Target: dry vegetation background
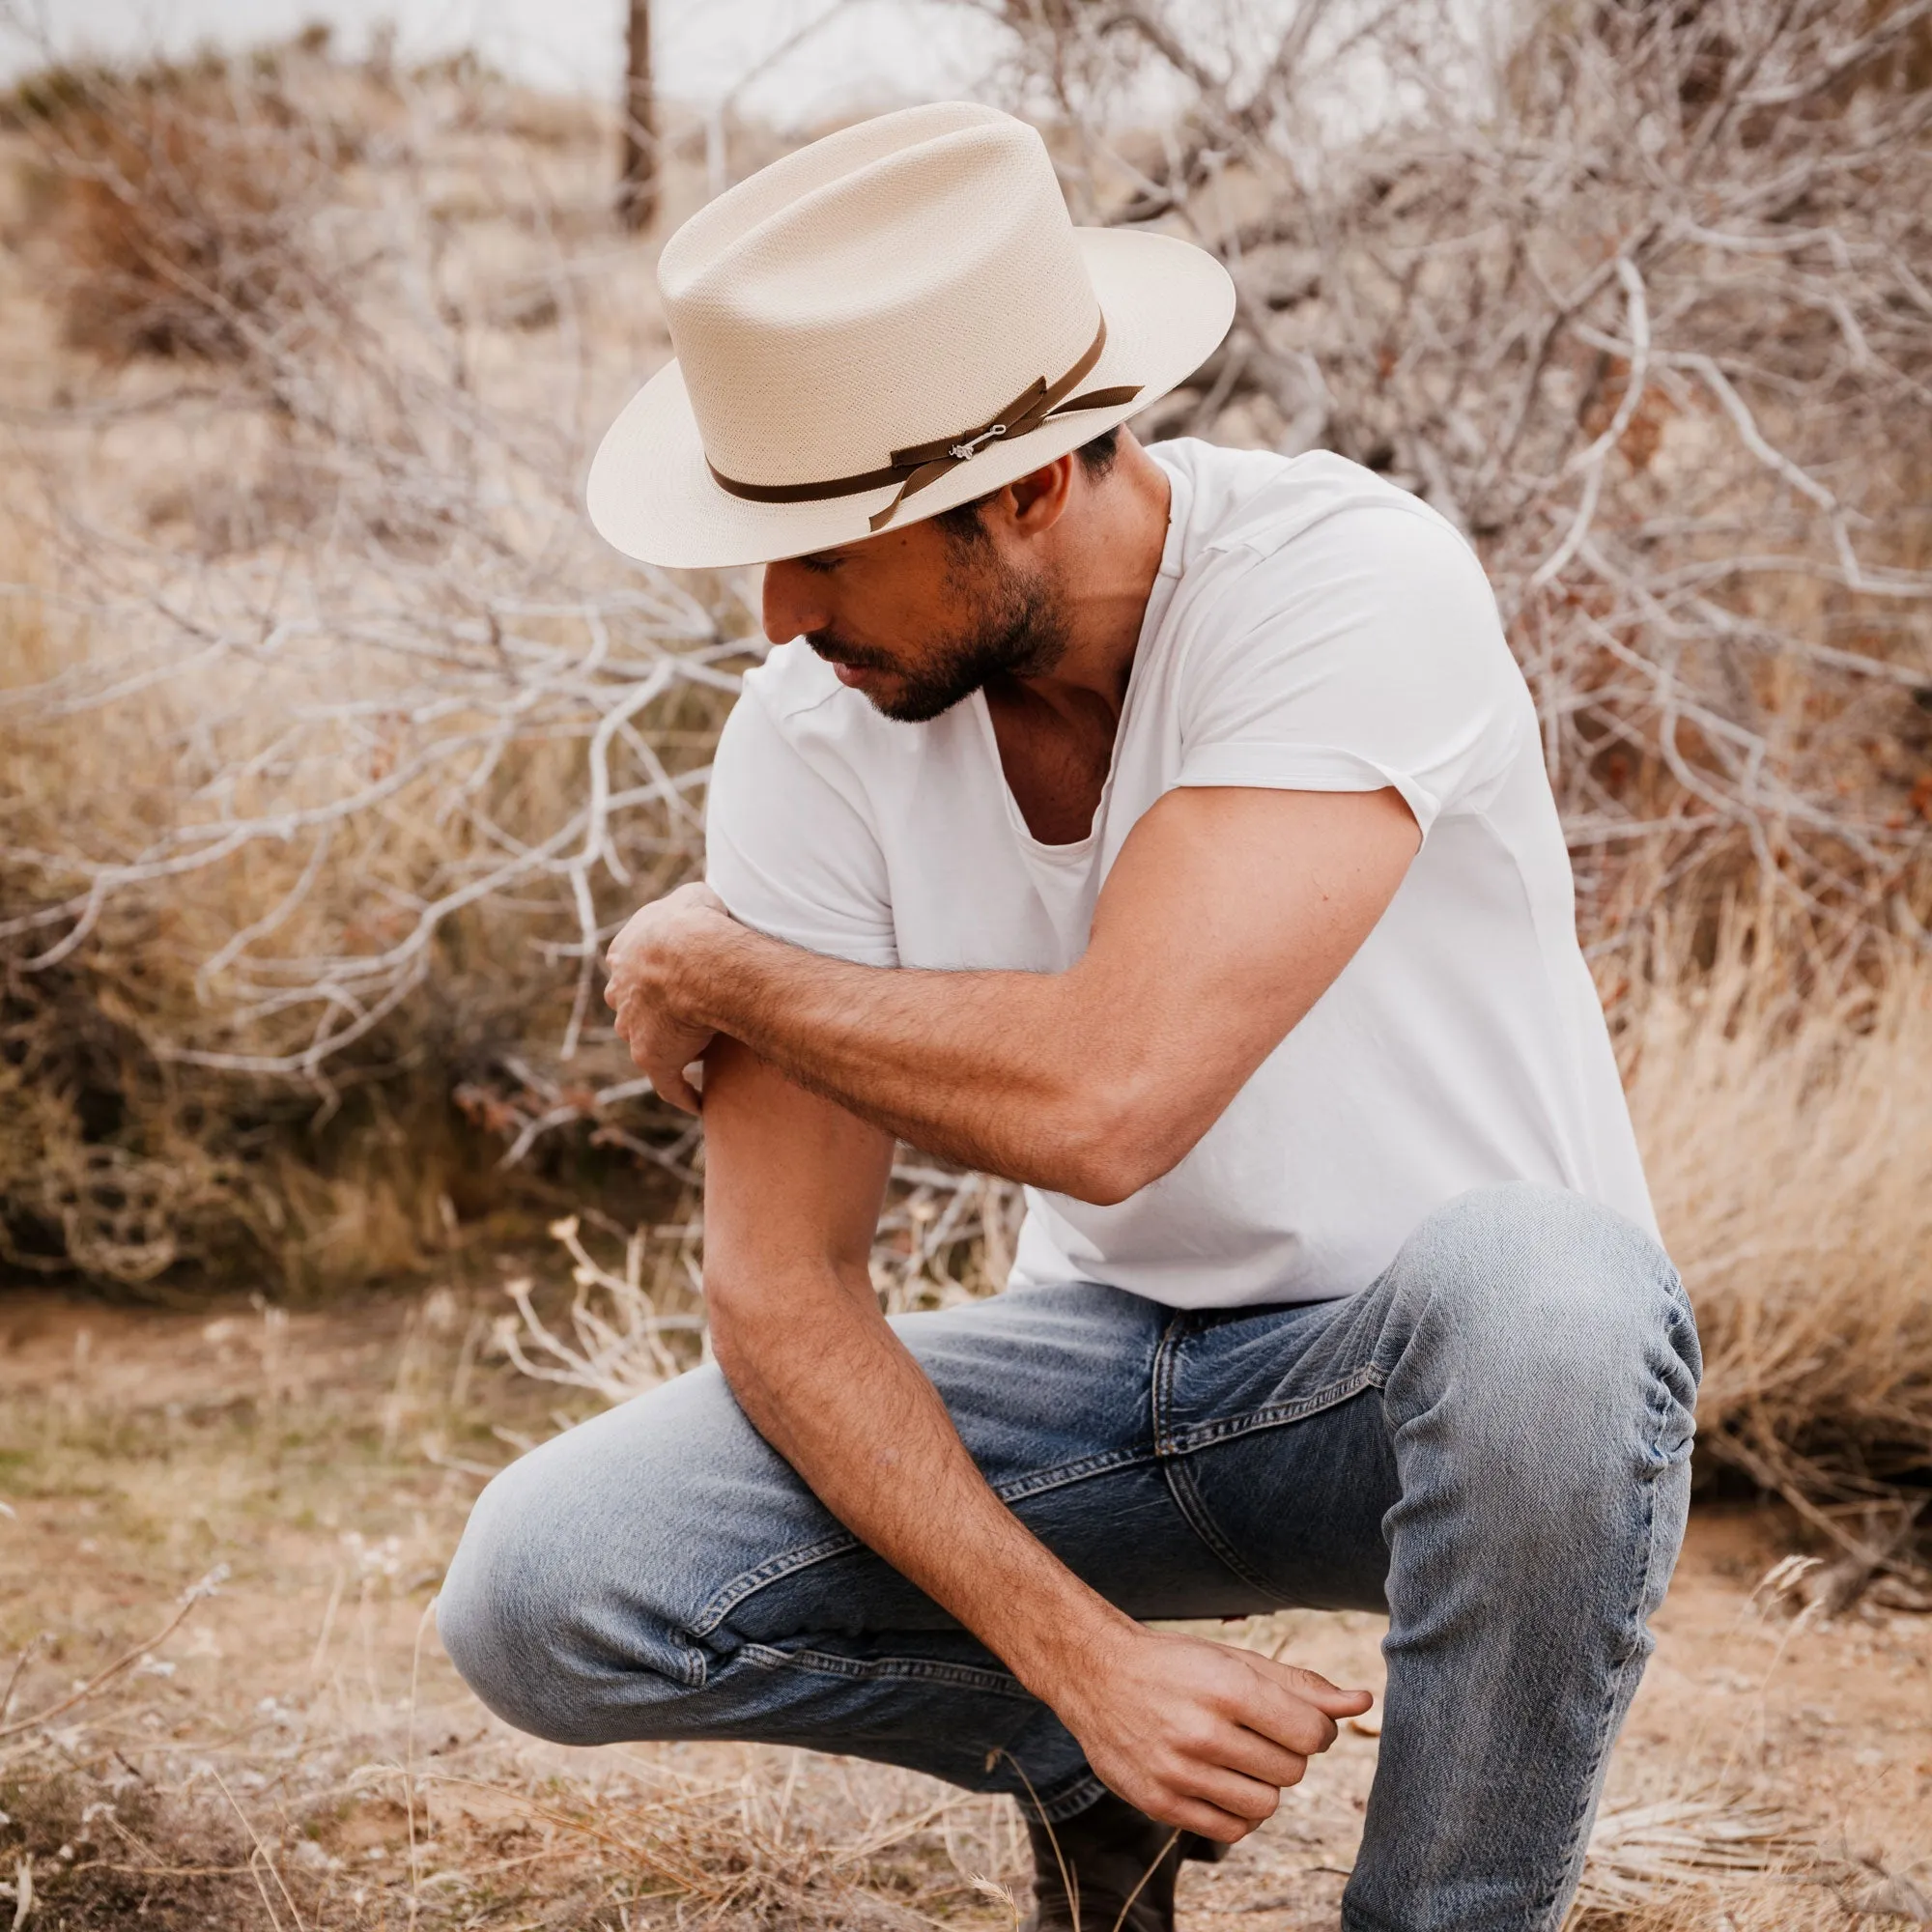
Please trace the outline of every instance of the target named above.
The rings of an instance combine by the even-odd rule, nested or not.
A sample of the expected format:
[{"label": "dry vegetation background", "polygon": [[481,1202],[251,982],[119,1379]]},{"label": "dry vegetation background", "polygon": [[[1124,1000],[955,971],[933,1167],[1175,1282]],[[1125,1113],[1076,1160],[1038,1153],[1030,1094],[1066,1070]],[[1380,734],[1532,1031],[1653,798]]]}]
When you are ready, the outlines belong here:
[{"label": "dry vegetation background", "polygon": [[[49,1459],[97,1471],[104,1496],[142,1460],[217,1492],[205,1550],[156,1498],[126,1503],[147,1542],[102,1631],[254,1523],[263,1485],[333,1510],[189,1620],[307,1581],[364,1649],[352,1686],[305,1628],[303,1696],[172,1756],[134,1661],[77,1708],[95,1729],[34,1720],[76,1673],[30,1644],[0,1717],[0,1779],[28,1765],[48,1820],[102,1804],[175,1877],[141,1893],[165,1923],[225,1922],[181,1873],[282,1923],[569,1924],[992,1914],[962,1874],[1012,1871],[1004,1825],[859,1772],[841,1792],[773,1766],[565,1768],[490,1738],[459,1774],[497,1794],[462,1824],[414,1765],[417,1671],[450,1712],[457,1693],[414,1649],[426,1575],[503,1446],[694,1359],[701,1329],[693,1136],[651,1098],[603,1024],[595,955],[630,908],[696,868],[709,744],[757,644],[755,580],[623,566],[588,534],[576,489],[596,434],[667,345],[642,245],[611,219],[615,128],[585,104],[531,96],[462,61],[427,71],[335,59],[322,35],[246,58],[130,71],[51,70],[15,88],[0,135],[0,1263],[16,1283],[87,1284],[165,1307],[251,1287],[262,1304],[226,1339],[159,1313],[138,1334],[184,1354],[178,1399],[91,1366],[71,1324],[25,1333],[14,1497],[43,1493],[65,1560],[88,1568]],[[1427,0],[1309,0],[1283,29],[1235,6],[987,0],[1009,31],[998,94],[1048,130],[1077,220],[1162,225],[1220,251],[1242,294],[1229,344],[1140,431],[1344,452],[1423,493],[1478,544],[1537,701],[1578,870],[1580,920],[1616,1034],[1662,1217],[1707,1337],[1703,1467],[1779,1492],[1819,1556],[1754,1596],[1745,1649],[1852,1612],[1881,1631],[1926,1604],[1921,1508],[1932,1464],[1932,0],[1608,0],[1488,16],[1480,44]],[[1621,1922],[1716,1923],[1701,1858],[1732,1843],[1739,1927],[1928,1904],[1909,1874],[1730,1795],[1635,1830],[1623,1894],[1599,1857],[1591,1910]],[[1004,1276],[1016,1203],[1005,1184],[937,1171],[908,1151],[875,1266],[893,1307],[983,1292]],[[779,149],[769,130],[665,110],[665,227]],[[410,1856],[356,1889],[335,1824],[349,1804],[396,1803]],[[585,1779],[629,1780],[632,1826],[589,1809]],[[470,1878],[427,1884],[422,1845],[464,1843]],[[1347,1819],[1308,1825],[1314,1859],[1347,1857]],[[428,1298],[327,1315],[397,1281]],[[76,1928],[134,1909],[71,1891]],[[231,1762],[263,1799],[189,1771]],[[658,1874],[618,1899],[611,1871]]]}]

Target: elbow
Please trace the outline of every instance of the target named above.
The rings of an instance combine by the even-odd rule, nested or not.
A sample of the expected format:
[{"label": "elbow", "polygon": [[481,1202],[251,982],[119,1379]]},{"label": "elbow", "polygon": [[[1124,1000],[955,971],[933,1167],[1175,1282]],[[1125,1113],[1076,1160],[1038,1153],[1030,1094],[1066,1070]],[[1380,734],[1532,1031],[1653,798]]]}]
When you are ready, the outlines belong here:
[{"label": "elbow", "polygon": [[1124,1203],[1158,1175],[1134,1164],[1106,1155],[1096,1155],[1070,1171],[1055,1187],[1056,1192],[1094,1207],[1116,1207]]},{"label": "elbow", "polygon": [[1144,1091],[1144,1083],[1130,1079],[1105,1083],[1089,1082],[1066,1102],[1053,1138],[1048,1173],[1035,1183],[1094,1207],[1117,1207],[1173,1169],[1198,1142],[1202,1129],[1189,1127],[1172,1098]]}]

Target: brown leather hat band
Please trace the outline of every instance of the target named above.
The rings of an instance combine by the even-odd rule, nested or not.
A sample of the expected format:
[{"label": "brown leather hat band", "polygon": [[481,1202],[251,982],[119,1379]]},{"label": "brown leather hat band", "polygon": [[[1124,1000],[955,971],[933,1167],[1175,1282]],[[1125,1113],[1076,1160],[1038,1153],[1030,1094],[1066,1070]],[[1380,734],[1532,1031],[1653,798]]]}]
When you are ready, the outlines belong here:
[{"label": "brown leather hat band", "polygon": [[711,475],[721,488],[741,498],[757,502],[791,503],[830,499],[900,484],[894,500],[867,521],[875,533],[890,522],[904,499],[969,460],[989,441],[1026,434],[1055,417],[1080,411],[1113,407],[1132,401],[1143,385],[1116,385],[1063,400],[1099,360],[1108,335],[1103,315],[1093,342],[1076,363],[1052,385],[1038,378],[1007,407],[982,423],[953,436],[894,451],[889,467],[840,478],[792,485],[752,484],[728,477],[707,463]]}]

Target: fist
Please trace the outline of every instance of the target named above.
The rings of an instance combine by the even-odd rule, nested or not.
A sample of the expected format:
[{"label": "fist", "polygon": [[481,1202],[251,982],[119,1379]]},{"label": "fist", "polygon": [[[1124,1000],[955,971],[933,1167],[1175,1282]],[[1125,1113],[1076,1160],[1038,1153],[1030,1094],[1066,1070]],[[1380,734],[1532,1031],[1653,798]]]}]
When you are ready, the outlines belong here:
[{"label": "fist", "polygon": [[699,1111],[699,1095],[687,1071],[700,1058],[714,1035],[691,1010],[695,991],[702,983],[705,952],[736,927],[721,898],[704,884],[693,882],[639,909],[616,935],[607,952],[606,1002],[616,1013],[616,1031],[659,1095],[689,1112]]}]

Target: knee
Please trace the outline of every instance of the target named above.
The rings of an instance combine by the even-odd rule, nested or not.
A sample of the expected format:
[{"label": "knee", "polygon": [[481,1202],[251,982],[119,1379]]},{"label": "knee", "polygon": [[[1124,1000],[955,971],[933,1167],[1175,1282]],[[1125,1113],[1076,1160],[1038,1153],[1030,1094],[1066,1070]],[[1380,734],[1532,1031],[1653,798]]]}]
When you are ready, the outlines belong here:
[{"label": "knee", "polygon": [[1552,1371],[1571,1359],[1580,1367],[1608,1363],[1622,1350],[1688,1322],[1689,1309],[1673,1268],[1654,1237],[1601,1204],[1562,1188],[1515,1181],[1466,1192],[1423,1221],[1397,1258],[1406,1299],[1418,1321],[1437,1321],[1441,1344],[1483,1357],[1542,1358]]},{"label": "knee", "polygon": [[1523,1460],[1620,1463],[1640,1440],[1654,1445],[1646,1454],[1677,1461],[1689,1448],[1690,1411],[1701,1366],[1690,1306],[1665,1254],[1650,1235],[1586,1197],[1548,1186],[1513,1182],[1467,1193],[1428,1218],[1405,1246],[1396,1266],[1404,1334],[1404,1374],[1454,1409],[1463,1433]]},{"label": "knee", "polygon": [[440,1639],[460,1675],[487,1707],[519,1729],[562,1745],[613,1742],[655,1691],[675,1694],[703,1677],[702,1662],[649,1601],[648,1578],[611,1561],[611,1526],[570,1433],[525,1457],[495,1478],[477,1500],[445,1577],[436,1606]]},{"label": "knee", "polygon": [[574,1674],[570,1605],[561,1581],[571,1567],[527,1464],[535,1456],[512,1465],[490,1484],[474,1506],[438,1597],[436,1614],[440,1642],[459,1674],[486,1706],[519,1729],[560,1743],[587,1743],[581,1705],[559,1692],[559,1680]]}]

